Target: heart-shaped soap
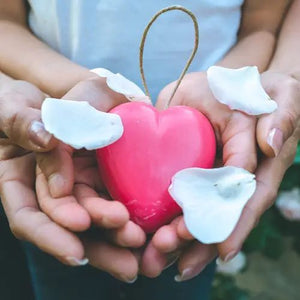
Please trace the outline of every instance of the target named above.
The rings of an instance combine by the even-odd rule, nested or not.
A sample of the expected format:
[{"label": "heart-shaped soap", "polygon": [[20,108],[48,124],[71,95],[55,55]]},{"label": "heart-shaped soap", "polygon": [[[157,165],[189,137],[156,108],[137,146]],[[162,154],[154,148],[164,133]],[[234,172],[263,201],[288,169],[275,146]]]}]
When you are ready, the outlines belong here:
[{"label": "heart-shaped soap", "polygon": [[115,107],[111,112],[117,114],[121,117],[124,128],[124,132],[121,138],[114,143],[97,151],[97,157],[101,176],[112,198],[122,202],[128,209],[132,220],[139,225],[148,233],[154,232],[163,225],[168,223],[181,212],[180,208],[170,196],[168,191],[173,175],[180,170],[191,167],[211,168],[214,162],[216,149],[215,135],[212,126],[206,117],[198,111],[192,108],[183,106],[175,106],[163,111],[159,111],[152,106],[144,103],[131,102]]}]

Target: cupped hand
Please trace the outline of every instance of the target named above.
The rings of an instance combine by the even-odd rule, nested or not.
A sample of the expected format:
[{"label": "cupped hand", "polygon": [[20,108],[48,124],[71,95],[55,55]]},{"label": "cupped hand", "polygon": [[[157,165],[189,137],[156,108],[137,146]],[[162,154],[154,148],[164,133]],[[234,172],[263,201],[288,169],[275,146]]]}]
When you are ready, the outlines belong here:
[{"label": "cupped hand", "polygon": [[299,79],[289,75],[272,71],[268,71],[262,74],[262,83],[266,92],[278,103],[278,109],[271,114],[262,116],[258,121],[256,131],[257,140],[260,148],[263,153],[255,173],[257,182],[257,188],[255,193],[245,206],[241,217],[235,229],[228,239],[218,246],[220,257],[224,260],[228,260],[234,257],[253,228],[258,223],[261,216],[274,202],[276,198],[280,184],[287,169],[290,167],[294,160],[300,136],[300,83]]},{"label": "cupped hand", "polygon": [[[120,227],[111,232],[100,232],[95,239],[91,239],[88,234],[84,234],[80,237],[55,221],[41,210],[35,194],[35,182],[36,156],[31,150],[44,152],[52,149],[52,153],[64,146],[53,138],[44,128],[40,120],[40,108],[45,95],[32,85],[25,82],[11,80],[0,88],[0,128],[1,132],[0,147],[0,190],[1,200],[12,231],[16,237],[29,241],[47,253],[55,257],[64,263],[71,265],[80,265],[86,262],[85,255],[89,259],[91,264],[105,271],[122,280],[129,282],[135,278],[138,271],[138,261],[132,251],[115,246],[114,243],[134,246],[138,243],[143,242],[144,234],[139,235],[140,231],[136,234],[137,239],[133,239],[131,235],[137,229],[128,220],[128,212],[121,204],[114,202],[104,202],[92,189],[85,185],[85,178],[93,178],[93,173],[90,169],[91,157],[85,158],[83,153],[76,158],[84,161],[88,164],[80,163],[75,168],[78,186],[74,189],[74,193],[88,205],[92,205],[97,202],[96,207],[101,214],[102,209],[109,210],[103,214],[107,219],[99,217],[98,222],[109,228]],[[47,182],[44,180],[44,192],[42,188],[43,178],[39,176],[37,190],[43,203],[50,199]],[[87,211],[78,209],[84,218],[79,218],[79,229],[87,228],[90,224],[90,218]],[[58,216],[64,215],[71,220],[70,214],[63,205],[53,210]],[[117,261],[117,264],[111,264],[110,261]]]},{"label": "cupped hand", "polygon": [[[71,147],[60,142],[52,151],[37,154],[36,157],[39,168],[38,173],[38,178],[43,176],[48,184],[50,194],[46,197],[42,197],[38,196],[39,203],[42,210],[52,219],[59,224],[73,231],[83,231],[90,227],[91,223],[100,227],[109,229],[116,228],[117,232],[113,232],[110,236],[127,238],[122,240],[122,246],[136,246],[145,238],[144,233],[138,226],[129,221],[129,216],[127,211],[123,205],[118,202],[104,199],[100,197],[98,193],[102,191],[101,180],[98,174],[98,169],[94,152],[85,150],[75,151]],[[94,76],[75,85],[63,98],[70,100],[83,101],[87,101],[98,110],[107,111],[117,105],[126,101],[126,98],[108,88],[104,79]],[[125,234],[120,234],[119,229],[122,233],[126,233],[129,229],[139,233],[131,235]],[[80,187],[75,190],[75,186]],[[135,241],[132,237],[136,237]]]},{"label": "cupped hand", "polygon": [[[255,170],[257,162],[255,133],[256,123],[256,117],[250,116],[238,111],[231,110],[225,105],[218,102],[214,97],[210,90],[205,72],[200,72],[196,73],[191,73],[186,75],[170,103],[169,106],[179,105],[183,105],[195,108],[204,114],[210,121],[215,131],[217,143],[221,157],[219,162],[223,165],[230,165],[240,167],[246,169],[251,172]],[[176,254],[179,258],[179,275],[177,279],[183,281],[191,278],[197,275],[208,263],[212,261],[217,254],[215,245],[206,245],[192,241],[193,238],[182,225],[182,215],[170,224],[163,227],[156,232],[152,240],[146,250],[142,260],[142,272],[148,276],[154,277],[159,275],[167,263],[168,259]],[[161,109],[165,108],[174,89],[175,81],[164,88],[160,94],[157,103],[157,108]],[[197,256],[193,256],[197,251]]]},{"label": "cupped hand", "polygon": [[[262,82],[264,87],[267,92],[278,104],[278,110],[271,114],[260,117],[257,123],[256,132],[257,140],[263,154],[259,161],[258,166],[255,172],[257,183],[257,188],[255,193],[244,208],[242,215],[235,229],[228,239],[217,246],[219,255],[224,261],[228,261],[234,257],[242,247],[243,243],[253,228],[257,223],[261,215],[274,203],[280,184],[285,173],[288,168],[292,163],[294,159],[300,134],[300,83],[296,78],[283,74],[269,71],[262,74]],[[166,226],[164,232],[158,231],[152,241],[155,246],[155,256],[164,257],[161,253],[166,253],[166,251],[174,251],[187,245],[188,241],[192,241],[193,238],[186,228],[182,217],[178,217],[176,230],[170,226]],[[183,280],[188,279],[198,274],[203,264],[195,261],[192,265],[187,265],[185,269],[179,263],[179,271]],[[199,246],[199,251],[193,255],[192,259],[196,260],[200,257],[205,257],[203,248]],[[211,255],[206,255],[209,261]],[[151,256],[147,261],[151,261]],[[209,245],[204,246],[208,249]]]}]

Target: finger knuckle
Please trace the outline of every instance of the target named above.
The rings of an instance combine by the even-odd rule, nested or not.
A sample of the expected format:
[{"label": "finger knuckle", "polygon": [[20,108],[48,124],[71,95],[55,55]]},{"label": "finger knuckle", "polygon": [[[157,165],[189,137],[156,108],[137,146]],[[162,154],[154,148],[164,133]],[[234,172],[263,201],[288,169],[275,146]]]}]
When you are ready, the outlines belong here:
[{"label": "finger knuckle", "polygon": [[16,137],[15,130],[17,128],[17,124],[19,120],[19,117],[17,112],[13,112],[11,116],[7,119],[3,126],[3,129],[6,134],[12,139],[14,139]]},{"label": "finger knuckle", "polygon": [[21,239],[23,238],[22,229],[22,228],[17,220],[10,220],[9,223],[9,227],[12,233],[17,239]]},{"label": "finger knuckle", "polygon": [[295,111],[293,110],[287,110],[287,109],[282,112],[282,118],[284,122],[289,135],[290,135],[293,133],[297,126],[298,120],[298,118]]},{"label": "finger knuckle", "polygon": [[253,227],[257,225],[260,219],[261,213],[262,212],[259,212],[255,209],[252,207],[252,203],[250,202],[249,202],[245,205],[244,209],[244,213],[245,211],[247,215],[250,222],[252,222]]},{"label": "finger knuckle", "polygon": [[280,160],[282,170],[286,171],[289,167],[293,164],[297,150],[298,141],[297,134],[297,130],[287,141],[285,145],[285,147],[281,153],[281,162]]}]

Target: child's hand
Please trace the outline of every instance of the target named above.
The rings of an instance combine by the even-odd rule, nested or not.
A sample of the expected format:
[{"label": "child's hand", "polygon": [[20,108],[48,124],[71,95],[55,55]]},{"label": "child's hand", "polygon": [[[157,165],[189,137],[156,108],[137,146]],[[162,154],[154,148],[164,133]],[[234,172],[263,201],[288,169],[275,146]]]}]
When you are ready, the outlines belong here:
[{"label": "child's hand", "polygon": [[[98,172],[98,168],[94,152],[90,151],[76,151],[62,142],[51,151],[46,153],[39,153],[36,155],[39,168],[38,173],[38,181],[41,177],[48,185],[47,193],[38,194],[38,198],[41,209],[51,218],[59,224],[73,231],[83,231],[90,227],[90,223],[109,229],[121,227],[123,240],[121,245],[134,247],[142,245],[145,238],[144,233],[140,227],[129,221],[129,216],[125,207],[119,202],[106,201],[98,196],[98,192],[103,192],[103,188]],[[71,89],[63,98],[73,100],[83,100],[87,101],[96,108],[103,111],[107,111],[114,106],[126,101],[126,98],[110,90],[103,79],[96,76],[93,78],[80,82]],[[132,234],[124,234],[129,230],[133,230]],[[119,237],[119,232],[114,235]],[[122,226],[127,224],[125,228]]]},{"label": "child's hand", "polygon": [[[251,172],[255,170],[257,162],[256,148],[255,131],[256,120],[255,116],[250,116],[238,111],[233,111],[227,106],[217,101],[212,94],[208,85],[207,77],[205,72],[192,73],[187,74],[179,87],[172,100],[169,106],[184,105],[195,108],[204,114],[210,121],[215,131],[219,153],[223,165],[230,165],[244,168]],[[168,100],[175,85],[174,82],[165,87],[160,94],[156,105],[158,109],[163,109]]]}]

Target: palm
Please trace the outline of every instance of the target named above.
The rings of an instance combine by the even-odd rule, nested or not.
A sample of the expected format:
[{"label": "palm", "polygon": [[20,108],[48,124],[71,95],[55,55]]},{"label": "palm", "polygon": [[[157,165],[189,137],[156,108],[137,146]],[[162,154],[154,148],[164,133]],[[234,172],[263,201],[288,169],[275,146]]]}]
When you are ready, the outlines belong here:
[{"label": "palm", "polygon": [[[89,259],[91,264],[112,274],[122,280],[131,280],[136,276],[138,269],[137,260],[131,251],[112,245],[121,238],[123,243],[130,242],[131,246],[135,247],[136,240],[128,239],[128,229],[132,230],[128,221],[128,214],[125,208],[113,203],[108,203],[99,197],[97,192],[102,190],[96,169],[96,165],[93,154],[85,152],[75,153],[73,161],[70,148],[52,144],[47,148],[42,148],[32,142],[29,128],[33,121],[40,121],[40,108],[45,95],[32,85],[25,82],[10,80],[8,84],[1,86],[0,117],[0,129],[2,130],[0,142],[0,193],[2,202],[12,230],[17,237],[29,241],[47,253],[68,264],[74,265],[86,255]],[[38,167],[38,175],[36,179],[36,159],[48,177],[57,171],[63,175],[67,173],[65,183],[69,192],[63,197],[55,199],[50,196],[47,179]],[[106,242],[108,236],[98,232],[96,238],[91,239],[84,233],[80,237],[72,231],[81,231],[89,228],[92,215],[106,228],[122,227],[122,231],[111,232],[110,242]],[[27,149],[39,151],[50,151],[45,153],[33,153],[15,145],[17,144]],[[77,202],[77,197],[90,207],[85,209]],[[75,173],[76,184],[73,190],[74,168],[73,163],[75,164]],[[138,243],[143,243],[143,236],[138,234],[139,238]],[[89,206],[97,202],[94,210]],[[109,263],[118,259],[118,264]],[[71,215],[74,210],[77,215]],[[89,216],[89,210],[94,212]],[[86,90],[91,91],[88,85]],[[86,95],[85,88],[82,93]],[[14,102],[18,102],[17,107]]]},{"label": "palm", "polygon": [[[223,164],[228,165],[233,165],[245,168],[250,171],[254,171],[256,166],[256,153],[255,132],[256,118],[237,111],[233,111],[227,106],[217,101],[214,97],[209,88],[206,73],[202,72],[187,74],[175,95],[171,101],[170,105],[184,105],[192,107],[203,113],[210,121],[214,129],[218,145],[223,153]],[[160,94],[157,105],[160,109],[164,105],[173,88],[174,82],[165,88]]]},{"label": "palm", "polygon": [[[222,151],[221,165],[232,165],[245,168],[250,171],[254,171],[256,167],[256,150],[255,133],[256,119],[237,111],[232,111],[227,106],[220,103],[215,99],[210,90],[208,84],[206,74],[198,72],[186,75],[175,95],[171,101],[169,106],[180,105],[184,105],[195,108],[205,115],[210,121],[215,131],[218,146]],[[180,258],[178,263],[180,271],[188,263],[192,253],[195,252],[196,247],[203,255],[202,260],[198,262],[200,264],[209,263],[217,253],[214,246],[194,242],[188,247],[186,247],[192,238],[188,233],[183,225],[182,236],[178,237],[178,228],[177,224],[183,224],[182,217],[179,217],[169,225],[163,227],[157,231],[145,252],[143,259],[143,270],[146,275],[155,276],[159,274],[164,266],[163,264],[167,261],[166,254],[177,252],[181,252]],[[172,83],[164,88],[158,99],[157,106],[159,109],[165,107],[176,83]],[[161,263],[156,262],[158,256]],[[197,259],[193,262],[193,264],[197,264]],[[183,252],[179,250],[185,248]]]}]

